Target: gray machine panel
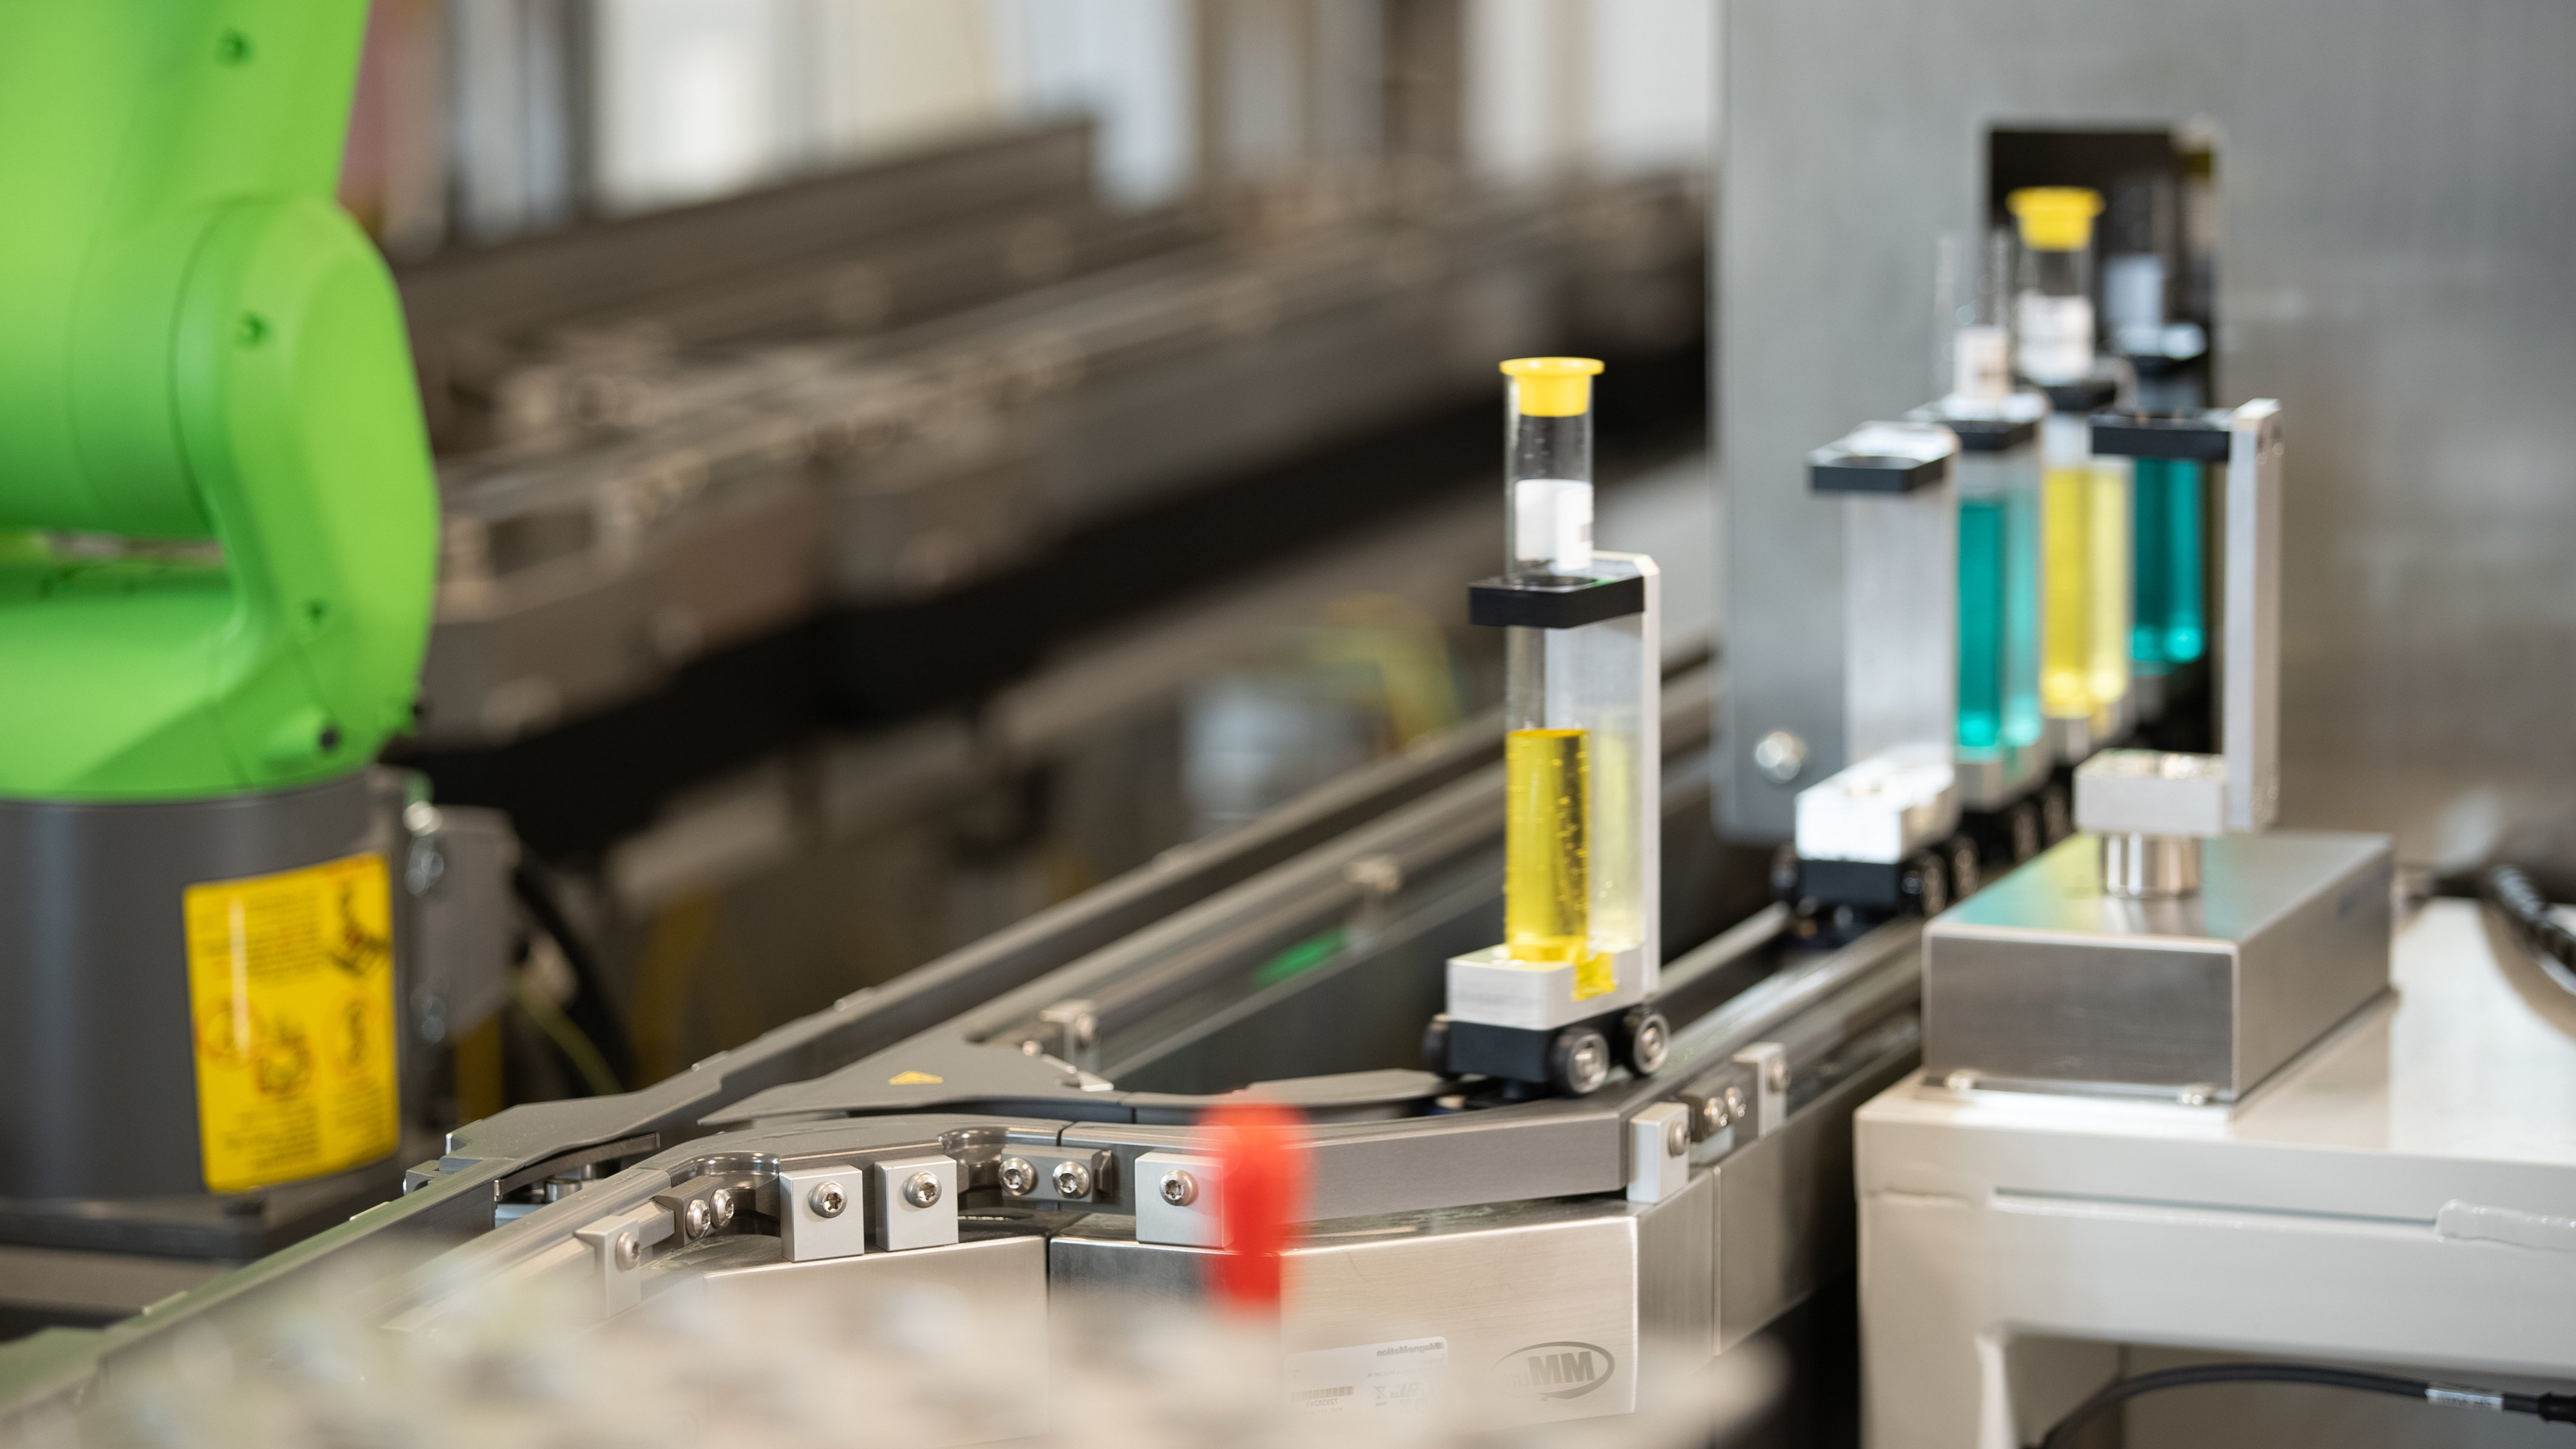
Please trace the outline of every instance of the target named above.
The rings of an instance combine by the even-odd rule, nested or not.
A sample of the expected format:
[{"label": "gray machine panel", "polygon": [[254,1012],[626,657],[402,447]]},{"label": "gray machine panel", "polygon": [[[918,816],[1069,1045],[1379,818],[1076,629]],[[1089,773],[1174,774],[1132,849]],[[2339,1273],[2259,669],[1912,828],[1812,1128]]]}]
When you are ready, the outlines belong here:
[{"label": "gray machine panel", "polygon": [[[1841,545],[1831,503],[1806,494],[1801,457],[1820,442],[1934,395],[1934,240],[1980,232],[1989,126],[2140,128],[2204,120],[2217,132],[2217,402],[2277,396],[2292,422],[2286,487],[2283,704],[2284,823],[2397,831],[2403,858],[2474,855],[2501,839],[2576,864],[2576,839],[2515,836],[2576,798],[2551,758],[2576,707],[2576,673],[2529,663],[2566,656],[2576,620],[2557,575],[2576,544],[2576,491],[2562,486],[2576,428],[2563,396],[2576,370],[2576,288],[2569,287],[2576,89],[2565,83],[2576,12],[2554,0],[2180,0],[2146,7],[2105,0],[1961,0],[1930,14],[1906,0],[1730,0],[1725,18],[1717,386],[1729,627],[1720,799],[1730,834],[1787,837],[1794,791],[1840,768]],[[1804,773],[1785,785],[1763,777],[1748,756],[1764,733],[1786,727],[1811,745]],[[2341,788],[2366,773],[2384,788]]]}]

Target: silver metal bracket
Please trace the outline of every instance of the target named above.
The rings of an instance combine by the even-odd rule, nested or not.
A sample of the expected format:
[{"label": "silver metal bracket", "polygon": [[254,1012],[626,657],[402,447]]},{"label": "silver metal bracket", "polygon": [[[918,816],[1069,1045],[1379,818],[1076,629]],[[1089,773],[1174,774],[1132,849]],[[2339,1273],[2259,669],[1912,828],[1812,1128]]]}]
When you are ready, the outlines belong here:
[{"label": "silver metal bracket", "polygon": [[1216,1159],[1182,1152],[1156,1151],[1135,1158],[1136,1185],[1135,1229],[1138,1242],[1209,1248],[1223,1247],[1221,1209],[1224,1177]]},{"label": "silver metal bracket", "polygon": [[874,1245],[888,1252],[955,1244],[959,1239],[959,1201],[963,1172],[957,1160],[942,1153],[882,1159],[868,1167],[873,1196],[872,1237]]},{"label": "silver metal bracket", "polygon": [[737,1216],[756,1207],[762,1179],[750,1174],[718,1174],[694,1178],[652,1199],[653,1204],[671,1214],[677,1236],[684,1242],[694,1242],[730,1226]]},{"label": "silver metal bracket", "polygon": [[1097,1067],[1098,1017],[1094,1003],[1088,999],[1068,999],[1043,1008],[1039,1014],[1040,1021],[1053,1029],[1050,1044],[1054,1049],[1051,1054],[1086,1072]]},{"label": "silver metal bracket", "polygon": [[574,1230],[576,1239],[588,1245],[600,1270],[603,1284],[603,1315],[614,1316],[642,1301],[642,1271],[654,1246],[675,1237],[679,1230],[670,1209],[650,1202]]},{"label": "silver metal bracket", "polygon": [[1626,1195],[1630,1202],[1656,1203],[1681,1191],[1688,1184],[1692,1138],[1691,1111],[1679,1102],[1659,1102],[1639,1110],[1628,1122],[1629,1173]]},{"label": "silver metal bracket", "polygon": [[1766,1136],[1785,1125],[1788,1114],[1788,1094],[1791,1073],[1786,1046],[1778,1042],[1761,1042],[1750,1045],[1737,1053],[1732,1060],[1753,1069],[1753,1136]]},{"label": "silver metal bracket", "polygon": [[857,1164],[847,1163],[779,1172],[777,1179],[777,1217],[787,1260],[801,1262],[864,1254],[869,1244],[865,1167]]},{"label": "silver metal bracket", "polygon": [[1031,1148],[1014,1145],[1004,1150],[997,1163],[995,1180],[1007,1202],[1040,1205],[1114,1206],[1121,1202],[1119,1162],[1116,1153],[1103,1149],[1057,1149]]}]

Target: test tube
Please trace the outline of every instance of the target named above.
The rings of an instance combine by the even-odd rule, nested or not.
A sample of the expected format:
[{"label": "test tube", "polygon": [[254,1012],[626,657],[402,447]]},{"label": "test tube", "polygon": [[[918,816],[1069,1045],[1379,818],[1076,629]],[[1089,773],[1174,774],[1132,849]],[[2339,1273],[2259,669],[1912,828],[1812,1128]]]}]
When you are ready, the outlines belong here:
[{"label": "test tube", "polygon": [[2007,198],[2007,208],[2017,221],[2022,253],[2015,309],[2017,363],[2022,374],[2043,387],[2078,382],[2092,371],[2095,351],[2095,317],[2091,295],[2092,229],[2103,203],[2099,192],[2077,187],[2034,187],[2015,190]]},{"label": "test tube", "polygon": [[2090,640],[2093,624],[2091,514],[2094,494],[2086,428],[2082,419],[2052,415],[2044,426],[2041,525],[2043,541],[2043,579],[2041,699],[2044,715],[2055,720],[2089,720],[2097,707]]},{"label": "test tube", "polygon": [[[2063,404],[2044,432],[2042,502],[2044,572],[2042,706],[2049,719],[2086,720],[2087,729],[2068,738],[2088,742],[2074,753],[2089,753],[2089,742],[2119,731],[2130,682],[2132,541],[2131,467],[2126,459],[2092,457],[2082,413]],[[2104,207],[2100,193],[2076,186],[2017,189],[2006,198],[2023,244],[2015,309],[2017,365],[2024,376],[2053,390],[2080,390],[2095,385],[2095,322],[2090,290],[2093,222]]]},{"label": "test tube", "polygon": [[2087,485],[2090,495],[2086,518],[2090,559],[2086,647],[2089,688],[2095,702],[2095,732],[2105,739],[2120,732],[2117,712],[2130,692],[2132,636],[2132,459],[2098,455],[2088,458]]},{"label": "test tube", "polygon": [[1952,327],[1952,391],[1910,417],[1950,426],[1962,444],[1955,471],[1958,514],[1958,677],[1955,745],[1963,762],[2037,745],[2043,732],[2040,696],[2040,466],[2032,435],[2047,406],[2037,394],[2012,388],[2005,300],[2012,288],[2012,235],[1998,228],[1970,257],[1945,240],[1938,253],[1936,290],[1955,300],[1945,319]]},{"label": "test tube", "polygon": [[2157,677],[2203,656],[2206,645],[2203,605],[2203,464],[2187,459],[2136,458],[2133,485],[2134,564],[2131,654],[2135,674]]},{"label": "test tube", "polygon": [[1998,452],[1978,449],[1971,433],[1961,432],[1968,445],[1957,464],[1959,579],[1959,698],[1956,742],[1963,759],[2034,746],[2041,738],[2039,580],[2040,503],[2037,471],[2027,466],[2030,445]]},{"label": "test tube", "polygon": [[[1531,962],[1590,961],[1595,888],[1593,853],[1595,743],[1569,707],[1580,682],[1573,631],[1515,627],[1506,630],[1506,946],[1512,958]],[[1507,361],[1506,479],[1507,577],[1518,582],[1584,578],[1592,568],[1592,378],[1603,370],[1598,360],[1544,356]]]}]

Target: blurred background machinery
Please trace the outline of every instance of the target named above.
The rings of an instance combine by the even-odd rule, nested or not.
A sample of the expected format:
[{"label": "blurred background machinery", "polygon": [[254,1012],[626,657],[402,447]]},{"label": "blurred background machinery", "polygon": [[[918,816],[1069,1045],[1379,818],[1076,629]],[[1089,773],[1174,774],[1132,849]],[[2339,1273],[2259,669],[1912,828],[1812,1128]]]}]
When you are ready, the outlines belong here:
[{"label": "blurred background machinery", "polygon": [[[441,525],[435,614],[415,725],[378,785],[399,918],[451,945],[402,967],[407,1142],[521,1102],[643,1086],[1473,718],[1500,698],[1500,654],[1465,626],[1461,589],[1501,547],[1488,499],[1496,357],[1573,349],[1608,359],[1603,547],[1702,535],[1709,7],[1427,0],[1086,0],[1081,5],[863,0],[384,0],[371,8],[339,192],[394,265],[437,465]],[[272,1186],[154,1210],[142,1237],[73,1201],[6,1208],[12,1323],[101,1322],[296,1238],[390,1188],[408,1150],[318,1192]],[[1715,588],[1686,562],[1667,587],[1674,663],[1706,657]]]},{"label": "blurred background machinery", "polygon": [[[449,798],[508,810],[561,917],[593,940],[601,1060],[643,1082],[1262,808],[1491,702],[1497,671],[1461,626],[1454,586],[1487,555],[1482,515],[1449,514],[1485,466],[1494,357],[1589,348],[1619,367],[1627,402],[1613,479],[1690,455],[1701,433],[1706,95],[1695,61],[1710,41],[1705,7],[1117,3],[1085,5],[704,4],[384,6],[349,182],[399,258],[448,519],[420,731],[403,752]],[[507,1096],[572,1090],[564,1057],[521,1030]],[[497,1103],[479,1047],[457,1089],[479,1110]]]}]

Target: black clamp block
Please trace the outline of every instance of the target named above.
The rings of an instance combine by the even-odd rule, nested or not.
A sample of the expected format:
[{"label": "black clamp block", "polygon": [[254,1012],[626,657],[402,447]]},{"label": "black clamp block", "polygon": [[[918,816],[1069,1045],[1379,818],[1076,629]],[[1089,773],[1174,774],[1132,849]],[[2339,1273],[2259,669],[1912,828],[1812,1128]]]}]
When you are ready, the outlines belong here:
[{"label": "black clamp block", "polygon": [[2120,411],[2095,413],[2089,420],[2091,452],[2100,455],[2219,463],[2228,460],[2232,441],[2231,414],[2223,410],[2168,413]]},{"label": "black clamp block", "polygon": [[2038,419],[1977,419],[1943,416],[1937,420],[1958,437],[1962,451],[1968,453],[1999,453],[2031,443],[2038,437],[2040,426]]},{"label": "black clamp block", "polygon": [[2072,415],[2089,414],[2108,407],[2118,396],[2118,385],[2109,378],[2089,377],[2072,383],[2042,385],[2041,389],[2047,396],[2053,409],[2059,414]]},{"label": "black clamp block", "polygon": [[1950,463],[1948,456],[1928,459],[1897,455],[1882,455],[1833,451],[1809,457],[1809,486],[1816,493],[1902,494],[1937,485],[1947,476]]},{"label": "black clamp block", "polygon": [[1902,864],[1816,859],[1799,860],[1801,892],[1829,904],[1891,910],[1905,904]]},{"label": "black clamp block", "polygon": [[1569,629],[1645,612],[1645,577],[1636,574],[1606,579],[1544,574],[1516,578],[1492,578],[1469,585],[1469,619],[1472,624],[1487,626]]}]

